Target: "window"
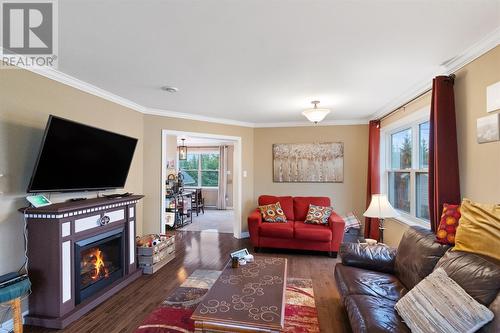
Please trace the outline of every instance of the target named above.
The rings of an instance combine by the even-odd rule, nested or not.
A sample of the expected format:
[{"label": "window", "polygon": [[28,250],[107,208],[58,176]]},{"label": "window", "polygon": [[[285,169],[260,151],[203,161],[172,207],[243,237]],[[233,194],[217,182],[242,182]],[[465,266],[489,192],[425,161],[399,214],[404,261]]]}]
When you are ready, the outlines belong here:
[{"label": "window", "polygon": [[385,133],[386,142],[385,147],[386,155],[381,159],[385,161],[385,169],[384,173],[385,181],[385,185],[390,203],[399,211],[404,219],[429,222],[428,191],[429,138],[429,124],[428,117],[420,117],[419,119],[411,121],[402,121],[398,122],[397,127]]},{"label": "window", "polygon": [[188,148],[187,160],[179,160],[179,168],[184,177],[184,184],[188,186],[207,187],[218,187],[219,167],[219,152],[189,152]]}]

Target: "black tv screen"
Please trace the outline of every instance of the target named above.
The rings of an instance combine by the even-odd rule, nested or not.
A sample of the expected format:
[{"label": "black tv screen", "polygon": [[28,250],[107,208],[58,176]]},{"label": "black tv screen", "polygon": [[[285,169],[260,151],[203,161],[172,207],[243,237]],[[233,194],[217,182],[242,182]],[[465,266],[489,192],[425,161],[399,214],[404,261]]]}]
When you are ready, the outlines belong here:
[{"label": "black tv screen", "polygon": [[36,164],[28,188],[28,192],[62,192],[111,189],[124,187],[138,139],[89,126],[51,115],[49,118]]}]

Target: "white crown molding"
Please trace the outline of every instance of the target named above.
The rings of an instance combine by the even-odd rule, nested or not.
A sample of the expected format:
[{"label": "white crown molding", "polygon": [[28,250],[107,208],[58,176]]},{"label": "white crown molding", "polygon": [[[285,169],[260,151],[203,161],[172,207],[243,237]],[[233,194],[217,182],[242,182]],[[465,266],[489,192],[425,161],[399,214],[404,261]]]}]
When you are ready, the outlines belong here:
[{"label": "white crown molding", "polygon": [[500,44],[500,26],[467,49],[461,54],[456,57],[449,60],[441,66],[444,66],[445,74],[451,74],[457,71],[469,63],[486,53]]},{"label": "white crown molding", "polygon": [[367,118],[361,119],[338,120],[324,121],[318,124],[314,124],[308,121],[290,122],[268,123],[257,123],[247,122],[224,118],[212,117],[146,107],[81,80],[54,69],[45,67],[20,67],[22,68],[45,77],[107,100],[144,114],[208,122],[237,126],[255,128],[294,127],[319,126],[354,125],[367,124],[370,119],[377,119],[387,114],[415,97],[430,89],[433,77],[437,75],[442,75],[451,74],[495,47],[500,44],[500,27],[499,27],[456,57],[448,61],[444,64],[426,80],[415,85],[405,93],[384,106]]},{"label": "white crown molding", "polygon": [[[20,67],[22,68],[60,83],[67,85],[79,90],[96,96],[131,109],[146,115],[152,115],[207,122],[244,127],[257,128],[282,127],[291,127],[314,126],[315,125],[307,121],[301,122],[265,123],[257,123],[247,122],[224,118],[206,116],[179,112],[154,108],[148,108],[132,101],[112,93],[108,91],[64,73],[55,69],[44,67]],[[366,124],[368,121],[364,119],[360,120],[349,120],[327,121],[318,124],[317,126],[347,125],[362,124]]]},{"label": "white crown molding", "polygon": [[206,116],[179,112],[160,109],[150,108],[146,108],[143,113],[149,115],[153,115],[191,120],[208,122],[221,124],[238,126],[245,127],[251,127],[251,128],[255,127],[255,124],[250,122],[245,122],[231,119]]},{"label": "white crown molding", "polygon": [[479,57],[486,53],[500,44],[500,26],[487,35],[460,54],[441,65],[440,68],[433,73],[424,81],[418,83],[406,92],[383,107],[370,116],[370,119],[378,119],[400,107],[417,96],[432,88],[432,80],[435,76],[442,75],[448,75],[454,73]]}]

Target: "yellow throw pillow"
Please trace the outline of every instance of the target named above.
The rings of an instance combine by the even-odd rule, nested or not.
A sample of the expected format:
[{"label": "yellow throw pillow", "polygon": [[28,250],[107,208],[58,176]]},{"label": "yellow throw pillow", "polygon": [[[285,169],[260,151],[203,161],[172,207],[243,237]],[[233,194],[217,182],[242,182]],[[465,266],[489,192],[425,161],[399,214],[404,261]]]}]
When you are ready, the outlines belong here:
[{"label": "yellow throw pillow", "polygon": [[468,199],[463,199],[461,206],[461,216],[456,233],[454,250],[480,254],[500,260],[500,204],[482,204],[473,202]]}]

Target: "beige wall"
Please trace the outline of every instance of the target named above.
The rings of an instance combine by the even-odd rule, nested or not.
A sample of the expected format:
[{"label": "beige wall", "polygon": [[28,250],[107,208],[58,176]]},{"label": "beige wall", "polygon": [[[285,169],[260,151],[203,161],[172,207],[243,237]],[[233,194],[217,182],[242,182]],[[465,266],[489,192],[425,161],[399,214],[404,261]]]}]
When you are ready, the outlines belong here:
[{"label": "beige wall", "polygon": [[[500,80],[500,46],[497,47],[469,64],[457,72],[454,87],[457,124],[460,183],[462,196],[476,201],[488,203],[500,203],[500,142],[481,144],[476,143],[476,119],[488,115],[486,111],[486,87]],[[400,222],[387,220],[386,224],[387,228],[385,235],[385,241],[390,245],[397,246],[404,231],[408,228],[406,224]],[[405,111],[397,113],[382,122],[382,128],[399,119],[403,116],[411,113],[430,103],[431,97],[430,92],[407,107]]]},{"label": "beige wall", "polygon": [[202,189],[202,194],[204,199],[205,205],[205,207],[212,208],[216,207],[217,206],[218,196],[218,189],[212,188],[214,189],[211,188],[207,189]]},{"label": "beige wall", "polygon": [[[177,170],[177,136],[175,135],[167,135],[165,139],[166,140],[165,151],[166,149],[165,154],[166,162],[174,161],[174,170],[169,170],[169,173],[171,173],[176,170]],[[168,177],[168,172],[167,175]]]},{"label": "beige wall", "polygon": [[478,145],[476,138],[476,120],[491,113],[486,113],[486,87],[500,80],[500,45],[493,50],[489,52],[456,73],[455,88],[455,97],[460,168],[460,182],[462,196],[481,202],[500,203],[500,141]]},{"label": "beige wall", "polygon": [[[0,173],[5,174],[0,180],[0,216],[0,274],[19,269],[23,261],[23,217],[16,209],[26,206],[26,190],[40,145],[43,133],[49,114],[55,115],[138,138],[138,143],[127,181],[125,190],[136,193],[142,193],[143,157],[143,134],[142,121],[143,115],[127,108],[21,69],[2,69],[0,73]],[[90,197],[96,196],[96,192],[83,193],[53,194],[50,199],[55,202],[63,201],[69,198],[86,195]],[[138,221],[142,219],[142,202],[138,207]],[[138,222],[138,232],[142,231]]]},{"label": "beige wall", "polygon": [[[331,198],[334,209],[341,214],[354,210],[359,216],[364,212],[366,187],[368,146],[368,125],[353,125],[351,126],[325,126],[290,128],[261,128],[255,129],[254,160],[255,184],[255,197],[265,194],[278,195],[307,196],[327,196]],[[295,183],[274,183],[272,177],[272,143],[302,143],[325,142],[340,142],[344,142],[344,183],[319,183],[313,184]]]},{"label": "beige wall", "polygon": [[254,136],[254,129],[250,128],[174,118],[165,117],[150,115],[144,115],[144,160],[148,162],[144,164],[144,174],[143,183],[144,193],[148,199],[144,201],[144,219],[143,228],[144,232],[159,232],[160,210],[161,161],[161,145],[162,129],[171,130],[222,135],[242,137],[242,171],[247,171],[247,177],[242,179],[242,209],[241,213],[242,221],[242,232],[248,231],[246,217],[255,205],[254,192],[253,154]]}]

